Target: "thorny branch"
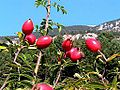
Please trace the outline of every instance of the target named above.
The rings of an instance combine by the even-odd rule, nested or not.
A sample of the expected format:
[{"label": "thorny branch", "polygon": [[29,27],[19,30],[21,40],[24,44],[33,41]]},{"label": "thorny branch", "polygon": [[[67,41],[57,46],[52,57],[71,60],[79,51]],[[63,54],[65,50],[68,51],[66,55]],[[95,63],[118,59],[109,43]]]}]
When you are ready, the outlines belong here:
[{"label": "thorny branch", "polygon": [[[18,56],[21,50],[27,46],[20,46],[22,47],[18,48],[16,54],[15,52],[15,56],[13,62],[18,65],[21,66],[18,62],[16,62]],[[5,87],[10,76],[10,73],[6,78],[3,84],[0,89],[1,90],[3,90]],[[11,67],[9,71],[12,70],[12,67]],[[18,67],[18,69],[19,69],[19,68]]]},{"label": "thorny branch", "polygon": [[38,58],[34,72],[35,72],[36,76],[37,76],[38,71],[41,59],[42,55],[42,52],[40,50],[38,57]]},{"label": "thorny branch", "polygon": [[21,50],[27,46],[20,46],[22,47],[18,48],[17,52],[15,53],[15,57],[13,62],[19,66],[22,66],[17,62],[16,61],[18,56]]},{"label": "thorny branch", "polygon": [[50,15],[50,3],[51,5],[50,0],[48,0],[48,4],[46,9],[47,9],[46,21],[45,28],[46,33],[47,32],[49,19]]},{"label": "thorny branch", "polygon": [[62,69],[63,69],[62,65],[60,68],[60,72],[59,70],[58,75],[53,87],[54,87],[54,89],[57,84],[60,78]]},{"label": "thorny branch", "polygon": [[[9,73],[5,80],[3,84],[0,89],[1,90],[3,90],[5,87],[10,76],[10,75]],[[12,70],[12,67],[11,67],[9,71]]]}]

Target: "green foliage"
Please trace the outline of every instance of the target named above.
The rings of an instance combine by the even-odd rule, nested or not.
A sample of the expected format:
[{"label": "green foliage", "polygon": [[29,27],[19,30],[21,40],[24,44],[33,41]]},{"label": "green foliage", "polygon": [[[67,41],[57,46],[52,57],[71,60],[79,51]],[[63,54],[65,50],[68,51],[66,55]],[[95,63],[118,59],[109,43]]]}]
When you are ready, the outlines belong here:
[{"label": "green foliage", "polygon": [[[61,32],[63,25],[55,22],[54,21],[49,19],[48,21],[48,19],[50,16],[50,10],[52,6],[57,9],[57,12],[62,11],[63,14],[67,14],[67,11],[63,8],[65,7],[58,4],[56,3],[60,1],[61,0],[57,0],[56,2],[48,0],[37,0],[35,1],[35,5],[36,7],[43,6],[45,9],[46,7],[47,16],[46,14],[46,19],[43,19],[39,27],[39,25],[34,26],[36,27],[36,31],[40,32],[40,34],[45,35],[47,35],[50,30],[53,30],[53,26],[57,26],[59,32]],[[47,30],[45,30],[46,28],[47,26]],[[48,22],[48,26],[47,24]]]},{"label": "green foliage", "polygon": [[[7,82],[6,89],[7,90],[15,90],[18,88],[27,88],[25,87],[31,88],[33,84],[41,82],[45,82],[54,85],[59,73],[60,69],[61,68],[60,78],[58,83],[56,86],[56,90],[64,89],[67,90],[73,90],[76,88],[77,90],[81,89],[90,90],[95,90],[99,89],[100,90],[105,89],[109,89],[113,90],[114,88],[118,88],[119,90],[119,80],[120,82],[119,75],[120,61],[119,54],[111,60],[105,64],[100,60],[103,59],[99,54],[100,53],[93,53],[91,52],[86,48],[84,40],[80,39],[76,41],[74,41],[74,45],[80,47],[85,54],[85,58],[84,58],[78,63],[74,63],[68,58],[65,59],[61,57],[61,65],[58,61],[58,51],[60,51],[64,53],[61,47],[62,40],[62,36],[58,36],[50,46],[42,51],[43,54],[37,76],[35,76],[34,69],[36,64],[38,52],[38,51],[40,51],[33,47],[31,47],[35,49],[30,49],[26,47],[22,49],[17,58],[17,64],[13,62],[17,48],[19,48],[16,44],[12,44],[12,42],[9,46],[5,47],[9,50],[4,50],[0,52],[0,60],[1,58],[0,67],[0,85],[1,87],[7,77],[9,74],[9,78]],[[111,55],[115,54],[120,53],[119,49],[120,47],[120,42],[112,37],[115,36],[111,34],[107,32],[108,33],[103,33],[99,34],[99,39],[101,42],[102,46],[102,50],[107,58],[111,57]],[[102,80],[103,76],[105,80]]]},{"label": "green foliage", "polygon": [[[29,45],[28,41],[24,41],[25,35],[22,34],[24,33],[19,32],[17,33],[19,40],[19,42],[13,43],[13,42],[10,38],[6,38],[6,41],[10,43],[8,44],[4,43],[0,43],[0,85],[1,89],[0,90],[31,90],[32,86],[35,84],[45,82],[43,83],[48,83],[52,85],[55,89],[56,90],[115,90],[120,89],[120,40],[116,39],[116,38],[113,32],[99,32],[98,39],[101,42],[102,48],[101,52],[94,53],[89,51],[86,46],[85,44],[85,40],[81,39],[73,41],[75,47],[79,47],[80,48],[82,52],[84,52],[85,56],[83,59],[77,62],[72,62],[69,58],[65,58],[64,55],[65,53],[61,46],[63,39],[62,35],[57,35],[53,40],[52,44],[48,47],[44,49],[38,49],[35,44],[33,45]],[[62,6],[56,3],[60,1],[61,0],[57,0],[56,2],[52,1],[50,5],[49,5],[47,0],[36,0],[35,3],[36,7],[42,6],[46,8],[47,14],[47,18],[42,20],[40,26],[36,25],[36,31],[40,32],[40,35],[45,35],[49,34],[49,30],[53,30],[53,26],[57,26],[59,32],[61,31],[63,26],[60,24],[53,21],[49,19],[50,13],[49,9],[51,9],[47,7],[51,6],[55,7],[58,11],[62,11],[63,15],[67,13],[63,6]]]}]

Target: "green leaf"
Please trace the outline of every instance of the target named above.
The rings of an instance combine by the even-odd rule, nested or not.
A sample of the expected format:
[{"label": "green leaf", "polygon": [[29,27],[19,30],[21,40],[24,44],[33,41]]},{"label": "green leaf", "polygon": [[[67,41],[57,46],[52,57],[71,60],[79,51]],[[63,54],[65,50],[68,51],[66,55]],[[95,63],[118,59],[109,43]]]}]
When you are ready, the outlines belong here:
[{"label": "green leaf", "polygon": [[60,5],[57,5],[57,13],[60,9]]},{"label": "green leaf", "polygon": [[112,90],[117,90],[117,75],[116,75],[113,80],[112,83]]},{"label": "green leaf", "polygon": [[23,40],[24,36],[22,32],[17,32],[18,37],[21,43]]},{"label": "green leaf", "polygon": [[26,65],[32,69],[34,69],[30,66],[29,61],[27,61],[27,58],[23,53],[22,56],[19,56],[24,62]]},{"label": "green leaf", "polygon": [[58,31],[61,32],[62,28],[61,26],[58,26]]},{"label": "green leaf", "polygon": [[4,46],[0,46],[0,49],[6,49],[8,48]]},{"label": "green leaf", "polygon": [[57,3],[55,1],[53,4],[53,7],[56,7],[57,5]]},{"label": "green leaf", "polygon": [[105,89],[105,86],[102,84],[96,82],[92,82],[94,83],[86,84],[85,87],[89,87],[93,89]]},{"label": "green leaf", "polygon": [[35,28],[36,32],[38,32],[39,28],[38,24],[37,26],[36,24],[35,26],[36,30]]},{"label": "green leaf", "polygon": [[11,76],[20,76],[25,77],[30,80],[31,80],[31,81],[35,78],[27,74],[18,74],[12,73]]},{"label": "green leaf", "polygon": [[35,3],[36,8],[37,7],[41,6],[46,7],[47,3],[47,1],[45,0],[36,0]]}]

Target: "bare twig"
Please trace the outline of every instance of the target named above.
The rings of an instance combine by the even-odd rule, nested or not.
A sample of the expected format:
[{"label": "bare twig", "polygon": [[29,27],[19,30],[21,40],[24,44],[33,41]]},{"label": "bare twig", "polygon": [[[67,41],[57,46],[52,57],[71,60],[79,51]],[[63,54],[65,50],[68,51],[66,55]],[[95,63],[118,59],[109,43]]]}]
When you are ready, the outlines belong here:
[{"label": "bare twig", "polygon": [[58,73],[58,75],[53,87],[54,89],[57,84],[60,78],[61,72],[63,68],[61,65],[60,70]]},{"label": "bare twig", "polygon": [[51,5],[50,0],[48,0],[48,4],[46,9],[47,9],[46,21],[45,28],[46,33],[48,28],[48,23],[50,15],[50,3]]},{"label": "bare twig", "polygon": [[107,63],[107,59],[105,55],[99,50],[97,51],[101,54],[104,59],[105,66],[103,71],[101,79],[102,79],[102,82],[108,84],[109,82],[108,81],[104,76],[106,72]]},{"label": "bare twig", "polygon": [[103,53],[99,50],[98,51],[103,57],[106,63],[107,59]]},{"label": "bare twig", "polygon": [[21,78],[20,77],[20,67],[18,67],[18,71],[19,75],[18,80],[19,82]]},{"label": "bare twig", "polygon": [[[5,87],[10,76],[10,75],[9,73],[5,80],[3,84],[0,89],[1,90],[3,90]],[[13,70],[12,69],[12,67],[11,67],[9,71]]]},{"label": "bare twig", "polygon": [[20,46],[22,47],[18,48],[17,52],[15,53],[15,57],[13,62],[19,66],[22,66],[17,62],[16,61],[18,56],[21,50],[27,46]]},{"label": "bare twig", "polygon": [[1,90],[3,90],[5,87],[10,76],[10,73],[6,78],[1,88],[0,89]]},{"label": "bare twig", "polygon": [[88,75],[91,74],[93,74],[98,75],[98,76],[101,80],[104,86],[107,87],[108,81],[105,77],[102,77],[104,76],[97,72],[89,72]]},{"label": "bare twig", "polygon": [[34,72],[35,72],[36,76],[37,76],[38,71],[41,59],[42,55],[42,52],[40,50],[38,57],[38,58]]}]

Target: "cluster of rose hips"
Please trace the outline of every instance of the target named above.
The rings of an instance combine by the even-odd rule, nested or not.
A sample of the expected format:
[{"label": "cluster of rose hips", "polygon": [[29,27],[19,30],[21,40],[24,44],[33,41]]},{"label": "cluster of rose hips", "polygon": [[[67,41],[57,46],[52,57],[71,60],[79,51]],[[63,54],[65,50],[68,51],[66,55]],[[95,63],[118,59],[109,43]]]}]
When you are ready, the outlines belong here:
[{"label": "cluster of rose hips", "polygon": [[65,52],[64,56],[67,57],[68,57],[72,60],[70,61],[76,62],[76,61],[81,59],[83,57],[81,51],[80,53],[79,48],[73,47],[73,43],[71,39],[69,38],[65,40],[62,42],[62,47]]},{"label": "cluster of rose hips", "polygon": [[37,48],[43,49],[49,46],[52,42],[52,37],[50,36],[40,36],[36,41],[36,36],[33,34],[32,33],[34,29],[34,27],[33,23],[31,19],[30,19],[26,21],[25,21],[22,27],[22,31],[25,35],[25,40],[31,45],[35,44],[36,43]]},{"label": "cluster of rose hips", "polygon": [[[49,46],[52,42],[52,37],[48,36],[40,36],[36,41],[36,36],[33,34],[32,33],[34,29],[34,27],[33,23],[31,19],[30,19],[26,21],[25,21],[22,27],[22,31],[25,35],[25,40],[31,45],[36,44],[37,48],[42,49],[43,49]],[[39,84],[35,84],[32,88],[32,90],[54,90],[53,87],[47,84],[43,83],[37,83]]]},{"label": "cluster of rose hips", "polygon": [[[25,35],[25,40],[31,45],[36,44],[37,48],[43,49],[47,47],[51,44],[53,40],[52,37],[47,35],[48,36],[40,36],[37,40],[34,34],[32,34],[33,30],[34,30],[34,26],[32,20],[30,19],[26,21],[25,21],[22,27],[22,31]],[[81,60],[84,55],[82,51],[79,49],[81,48],[73,47],[73,41],[69,38],[65,40],[62,42],[62,47],[65,52],[65,55],[64,56],[68,57],[72,60],[70,61],[76,62],[77,60]],[[93,52],[97,52],[101,50],[101,45],[99,41],[95,38],[91,37],[92,38],[88,37],[90,38],[86,38],[85,43],[86,43],[86,47],[91,51]],[[35,84],[32,88],[32,90],[54,90],[53,87],[47,84],[41,83],[37,83],[39,84]]]},{"label": "cluster of rose hips", "polygon": [[[73,43],[71,39],[71,38],[68,37],[68,38],[63,41],[62,43],[62,47],[65,51],[65,55],[63,56],[66,56],[70,58],[72,60],[70,61],[77,62],[75,61],[80,60],[85,56],[84,53],[79,49],[81,48],[73,47]],[[97,52],[101,50],[101,46],[100,42],[96,39],[98,38],[93,37],[89,37],[85,39],[86,46],[89,50],[93,52]]]}]

